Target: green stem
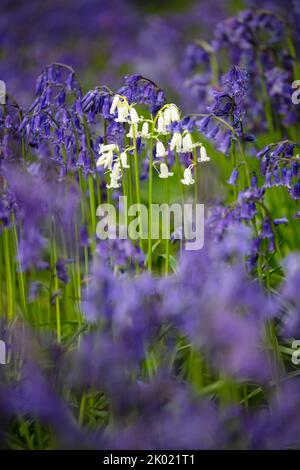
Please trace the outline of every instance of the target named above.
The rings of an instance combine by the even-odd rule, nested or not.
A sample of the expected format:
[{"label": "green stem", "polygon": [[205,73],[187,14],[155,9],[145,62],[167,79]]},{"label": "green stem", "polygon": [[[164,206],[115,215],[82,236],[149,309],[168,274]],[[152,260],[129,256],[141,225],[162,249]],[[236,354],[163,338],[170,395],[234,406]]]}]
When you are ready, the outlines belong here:
[{"label": "green stem", "polygon": [[151,237],[152,231],[152,215],[153,193],[153,142],[156,120],[158,119],[154,119],[152,126],[149,147],[149,175],[148,198],[149,203],[148,220],[148,271],[151,272],[152,270],[152,235]]},{"label": "green stem", "polygon": [[287,29],[287,40],[289,51],[293,60],[293,67],[294,77],[295,79],[299,78],[300,66],[298,65],[298,61],[296,51],[292,37],[292,36],[289,26]]},{"label": "green stem", "polygon": [[195,180],[194,187],[194,203],[197,204],[198,200],[198,185],[199,183],[198,178],[199,180],[198,174],[197,155],[197,150],[195,147],[193,150],[194,174],[194,178]]},{"label": "green stem", "polygon": [[9,237],[9,229],[5,228],[3,231],[4,253],[5,262],[6,280],[6,294],[7,312],[7,316],[9,321],[13,319],[14,313],[14,290],[12,278],[12,271],[11,260],[13,257],[11,253]]},{"label": "green stem", "polygon": [[87,394],[83,393],[81,399],[80,405],[79,414],[78,420],[80,425],[84,424],[83,423],[85,409],[86,399],[86,395]]},{"label": "green stem", "polygon": [[[141,200],[140,197],[139,175],[138,160],[137,148],[136,135],[136,130],[134,125],[132,126],[133,132],[133,144],[134,150],[133,148],[134,156],[135,177],[136,195],[136,197],[137,203],[140,209]],[[140,247],[143,252],[142,230],[142,226],[141,211],[139,208],[139,217],[138,215],[139,223],[140,243]]]},{"label": "green stem", "polygon": [[[169,273],[169,268],[170,250],[170,229],[165,242],[166,253],[165,264],[165,274],[168,275]],[[169,178],[166,178],[166,196],[168,207],[169,205]],[[165,159],[167,165],[167,156]]]},{"label": "green stem", "polygon": [[[232,163],[233,163],[232,167],[232,171],[236,168],[237,164],[236,159],[236,153],[235,142],[233,142],[232,145]],[[237,185],[234,185],[234,201],[237,201],[238,190]],[[245,176],[245,173],[244,174]]]},{"label": "green stem", "polygon": [[60,309],[59,288],[59,283],[56,266],[57,259],[57,255],[55,237],[55,231],[54,224],[53,222],[53,227],[52,248],[52,268],[54,279],[55,299],[56,323],[57,329],[57,342],[60,343],[61,341],[61,316]]},{"label": "green stem", "polygon": [[26,316],[27,316],[27,303],[26,290],[25,283],[26,285],[25,276],[23,272],[22,265],[20,258],[19,249],[19,244],[17,231],[15,223],[14,216],[12,222],[13,224],[13,233],[14,237],[15,249],[17,256],[19,266],[18,273],[18,281],[20,292],[22,307]]},{"label": "green stem", "polygon": [[90,205],[91,223],[93,237],[95,235],[96,231],[96,212],[95,199],[94,182],[93,175],[89,174],[88,178],[89,190],[89,201]]},{"label": "green stem", "polygon": [[184,203],[184,199],[185,201],[184,195],[183,186],[181,182],[181,167],[178,154],[179,153],[175,152],[174,151],[175,155],[176,169],[178,184],[180,191],[182,207],[183,209]]}]

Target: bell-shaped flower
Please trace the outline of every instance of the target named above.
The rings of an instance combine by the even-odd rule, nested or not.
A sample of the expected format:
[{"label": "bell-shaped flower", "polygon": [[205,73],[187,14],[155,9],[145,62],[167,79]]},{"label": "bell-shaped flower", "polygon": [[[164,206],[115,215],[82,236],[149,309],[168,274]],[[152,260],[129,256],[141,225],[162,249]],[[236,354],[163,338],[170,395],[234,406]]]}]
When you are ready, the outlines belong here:
[{"label": "bell-shaped flower", "polygon": [[173,176],[173,172],[169,172],[168,165],[167,167],[166,163],[161,163],[160,166],[160,170],[159,177],[165,179],[171,176]]},{"label": "bell-shaped flower", "polygon": [[132,139],[134,138],[134,132],[133,132],[135,129],[135,135],[137,136],[138,127],[137,124],[132,124],[129,129],[129,133],[128,131],[127,136],[128,137]]},{"label": "bell-shaped flower", "polygon": [[128,164],[127,159],[127,155],[126,151],[125,151],[120,154],[121,163],[123,168],[130,168],[130,166]]},{"label": "bell-shaped flower", "polygon": [[149,130],[149,126],[148,122],[144,122],[142,126],[141,134],[140,132],[141,137],[146,138],[150,138],[151,134],[150,136]]},{"label": "bell-shaped flower", "polygon": [[120,163],[118,162],[116,162],[113,166],[111,174],[115,179],[120,179],[122,175]]},{"label": "bell-shaped flower", "polygon": [[169,110],[170,108],[171,116],[171,121],[174,122],[179,122],[180,120],[180,116],[178,108],[174,105],[170,105]]},{"label": "bell-shaped flower", "polygon": [[116,109],[119,104],[120,100],[120,97],[117,95],[115,95],[112,102],[110,109],[110,114],[114,114]]},{"label": "bell-shaped flower", "polygon": [[164,110],[164,121],[166,126],[171,124],[171,111],[169,107]]},{"label": "bell-shaped flower", "polygon": [[168,152],[167,152],[163,143],[159,141],[158,141],[156,145],[156,157],[162,157],[166,156]]},{"label": "bell-shaped flower", "polygon": [[127,122],[128,114],[128,106],[124,103],[123,103],[118,106],[118,116],[115,120],[115,122],[118,122],[123,123]]},{"label": "bell-shaped flower", "polygon": [[121,186],[121,182],[120,184],[119,181],[112,177],[112,176],[111,174],[111,179],[110,183],[106,185],[107,189],[116,189],[120,187]]},{"label": "bell-shaped flower", "polygon": [[130,110],[130,119],[132,124],[136,124],[139,123],[140,119],[137,113],[137,112],[134,107],[131,107]]},{"label": "bell-shaped flower", "polygon": [[112,151],[116,149],[116,144],[100,144],[99,147],[99,154],[100,154],[104,153],[108,151]]},{"label": "bell-shaped flower", "polygon": [[206,148],[203,146],[201,146],[200,149],[200,159],[199,157],[198,162],[203,162],[210,161],[210,157],[207,156]]},{"label": "bell-shaped flower", "polygon": [[193,142],[192,137],[190,133],[186,133],[183,138],[182,141],[182,152],[184,153],[188,153],[192,152],[195,146],[195,145]]},{"label": "bell-shaped flower", "polygon": [[167,134],[166,127],[163,115],[160,115],[157,122],[157,132],[160,134]]},{"label": "bell-shaped flower", "polygon": [[238,168],[234,168],[228,180],[227,181],[228,184],[235,186],[237,185],[237,181],[239,176],[239,172]]},{"label": "bell-shaped flower", "polygon": [[113,158],[113,151],[111,150],[107,152],[106,152],[101,155],[97,161],[96,165],[97,167],[102,166],[104,166],[104,168],[108,168],[110,169],[112,168]]},{"label": "bell-shaped flower", "polygon": [[181,183],[185,185],[190,185],[194,184],[194,180],[192,176],[192,168],[190,165],[189,167],[185,169],[184,173],[184,177],[185,178],[181,179]]},{"label": "bell-shaped flower", "polygon": [[119,161],[116,163],[115,163],[112,169],[110,176],[111,180],[109,185],[105,186],[109,189],[118,188],[121,186],[121,183],[119,183],[119,179],[121,178],[122,174]]},{"label": "bell-shaped flower", "polygon": [[180,133],[179,132],[175,132],[172,137],[170,144],[170,150],[172,151],[177,150],[175,151],[180,152],[181,151],[182,137]]}]

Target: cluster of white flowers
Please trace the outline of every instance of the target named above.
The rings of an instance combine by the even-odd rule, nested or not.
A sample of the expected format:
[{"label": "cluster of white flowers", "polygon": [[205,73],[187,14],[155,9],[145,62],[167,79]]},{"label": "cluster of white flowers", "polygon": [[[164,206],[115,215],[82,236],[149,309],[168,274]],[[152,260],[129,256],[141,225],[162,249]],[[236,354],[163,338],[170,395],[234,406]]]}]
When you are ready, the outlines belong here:
[{"label": "cluster of white flowers", "polygon": [[[163,143],[159,139],[159,135],[167,135],[170,133],[169,129],[172,123],[180,122],[180,113],[178,109],[174,104],[171,104],[166,106],[158,113],[156,133],[157,132],[156,156],[159,158],[164,157],[168,155],[168,151]],[[208,156],[205,148],[202,143],[193,141],[192,135],[187,131],[182,132],[174,131],[169,144],[169,150],[179,153],[189,153],[193,152],[195,148],[200,147],[200,155],[196,162],[202,163],[211,160]],[[184,178],[180,181],[185,185],[189,185],[194,184],[194,180],[192,176],[192,170],[195,164],[196,163],[192,163],[184,170]],[[173,173],[169,171],[167,166],[165,163],[160,165],[160,171],[159,178],[167,178],[173,175]]]},{"label": "cluster of white flowers", "polygon": [[[137,137],[148,139],[152,138],[156,140],[156,158],[165,158],[168,154],[168,150],[160,139],[160,136],[166,136],[172,133],[171,139],[168,145],[170,151],[181,153],[192,153],[196,147],[200,147],[200,155],[197,162],[201,163],[211,160],[207,155],[205,147],[199,142],[194,142],[192,134],[187,131],[181,133],[178,131],[172,132],[170,129],[172,124],[180,121],[180,112],[176,105],[172,104],[167,105],[162,108],[154,120],[146,119],[139,116],[134,106],[129,104],[125,96],[115,95],[111,104],[110,113],[115,116],[114,121],[121,123],[127,123],[129,126],[127,137],[134,141]],[[123,169],[129,168],[127,161],[127,152],[133,149],[132,145],[121,152],[117,144],[100,144],[99,151],[100,156],[97,162],[97,166],[102,166],[109,171],[111,180],[107,187],[110,188],[119,188]],[[196,161],[187,167],[184,172],[184,178],[180,181],[185,185],[190,185],[194,183],[192,175],[192,170]],[[160,163],[160,168],[159,177],[164,179],[174,175],[170,172],[166,163]],[[152,132],[149,132],[149,123],[151,124]]]},{"label": "cluster of white flowers", "polygon": [[122,168],[129,168],[127,161],[127,153],[125,152],[120,153],[119,147],[115,144],[101,144],[99,148],[99,152],[100,156],[97,162],[97,166],[102,166],[110,171],[111,182],[107,186],[108,189],[114,188],[118,188],[122,185],[119,182],[122,176]]},{"label": "cluster of white flowers", "polygon": [[[120,181],[122,177],[123,170],[130,168],[128,161],[128,151],[130,151],[134,148],[132,146],[127,148],[121,152],[119,146],[116,144],[100,144],[99,151],[100,156],[97,162],[97,166],[102,166],[110,172],[110,183],[106,185],[108,189],[119,188],[121,185]],[[126,98],[116,94],[111,104],[110,113],[114,116],[117,112],[117,117],[115,117],[115,121],[121,123],[128,123],[130,126],[127,136],[133,139],[139,136],[146,138],[150,138],[149,130],[149,126],[148,122],[143,122],[141,133],[138,132],[138,123],[143,120],[138,114],[134,106],[130,106]]]}]

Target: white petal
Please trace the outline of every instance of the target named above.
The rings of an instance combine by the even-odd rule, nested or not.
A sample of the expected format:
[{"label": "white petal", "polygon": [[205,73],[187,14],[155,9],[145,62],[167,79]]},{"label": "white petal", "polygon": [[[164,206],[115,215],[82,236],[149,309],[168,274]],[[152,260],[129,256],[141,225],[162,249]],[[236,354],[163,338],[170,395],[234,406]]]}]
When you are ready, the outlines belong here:
[{"label": "white petal", "polygon": [[141,136],[145,138],[149,138],[150,136],[149,131],[149,127],[148,122],[144,122],[142,127]]},{"label": "white petal", "polygon": [[189,133],[187,133],[183,138],[183,147],[182,149],[184,153],[187,153],[192,152],[192,151],[194,147],[192,140],[191,134]]},{"label": "white petal", "polygon": [[118,104],[119,104],[120,99],[118,95],[115,95],[112,102],[110,110],[110,114],[114,114]]},{"label": "white petal", "polygon": [[96,164],[97,167],[104,165],[106,157],[102,155],[102,156],[99,157]]},{"label": "white petal", "polygon": [[178,109],[175,105],[171,105],[170,108],[171,114],[171,118],[172,122],[176,122],[180,121],[180,117]]},{"label": "white petal", "polygon": [[164,120],[163,116],[159,116],[157,124],[157,129],[158,133],[163,134],[167,133],[166,132],[166,129]]},{"label": "white petal", "polygon": [[201,146],[200,151],[200,162],[210,161],[210,157],[207,156],[206,148],[203,146]]},{"label": "white petal", "polygon": [[165,125],[170,125],[171,123],[171,112],[170,108],[166,108],[164,111],[164,119]]},{"label": "white petal", "polygon": [[139,122],[140,120],[140,119],[135,108],[131,107],[133,108],[130,108],[130,118],[132,123],[135,124]]},{"label": "white petal", "polygon": [[156,156],[159,157],[164,157],[167,153],[164,146],[162,142],[158,141],[156,147]]},{"label": "white petal", "polygon": [[117,144],[100,144],[100,146],[99,153],[103,153],[108,151],[115,150],[117,146],[115,145]]},{"label": "white petal", "polygon": [[180,133],[179,132],[175,132],[172,137],[170,145],[170,149],[172,152],[175,148],[177,152],[179,152],[181,147],[182,137]]},{"label": "white petal", "polygon": [[128,165],[127,158],[127,153],[125,151],[120,154],[120,156],[123,169],[124,168],[129,168],[130,166]]}]

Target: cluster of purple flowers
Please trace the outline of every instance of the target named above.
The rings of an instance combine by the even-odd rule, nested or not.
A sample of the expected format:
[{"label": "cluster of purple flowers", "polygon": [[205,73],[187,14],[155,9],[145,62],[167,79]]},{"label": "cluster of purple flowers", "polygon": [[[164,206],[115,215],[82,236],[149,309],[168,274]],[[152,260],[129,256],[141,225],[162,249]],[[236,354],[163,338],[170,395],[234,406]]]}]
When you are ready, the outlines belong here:
[{"label": "cluster of purple flowers", "polygon": [[[187,48],[185,63],[187,78],[186,84],[198,99],[200,112],[209,113],[215,116],[223,116],[234,126],[238,126],[238,131],[245,129],[250,135],[244,135],[245,140],[253,140],[252,133],[257,137],[268,130],[274,139],[276,133],[284,132],[283,138],[290,137],[290,127],[299,122],[299,107],[291,105],[292,85],[294,73],[297,67],[297,60],[292,42],[298,38],[293,37],[285,21],[277,12],[257,9],[242,12],[235,16],[220,22],[215,29],[213,37],[209,43],[198,41]],[[229,150],[230,142],[228,129],[223,136],[215,129],[220,127],[220,123],[211,127],[205,122],[200,126],[200,130],[205,132],[208,138],[215,139],[222,149]],[[229,63],[234,65],[229,72],[224,76]],[[202,66],[206,72],[201,72]]]},{"label": "cluster of purple flowers", "polygon": [[300,196],[299,191],[299,155],[294,155],[294,151],[298,148],[300,144],[289,141],[284,141],[279,143],[268,145],[257,154],[257,157],[260,161],[260,171],[265,180],[264,185],[265,188],[270,188],[276,186],[282,186],[288,188],[290,194],[293,199],[299,199]]},{"label": "cluster of purple flowers", "polygon": [[[46,242],[52,232],[51,226],[57,224],[66,226],[65,237],[72,244],[72,234],[76,225],[81,225],[81,233],[87,230],[87,221],[78,217],[79,192],[86,193],[91,197],[94,191],[98,193],[98,203],[107,196],[103,169],[96,168],[99,144],[115,139],[123,146],[127,127],[122,123],[116,123],[110,109],[114,94],[106,87],[98,87],[84,94],[74,71],[71,67],[60,64],[52,64],[44,69],[36,81],[36,98],[27,111],[20,109],[10,97],[6,108],[1,110],[1,176],[3,180],[0,202],[1,206],[0,219],[5,227],[12,225],[12,217],[27,227],[22,231],[19,255],[22,269],[26,270],[32,266],[47,266],[42,258]],[[164,92],[154,83],[140,75],[126,76],[125,85],[118,91],[127,96],[129,103],[145,104],[152,112],[156,112],[165,102]],[[83,244],[89,245],[89,237],[84,237]],[[39,210],[34,210],[35,204],[39,204]],[[91,178],[92,190],[87,182]],[[32,188],[31,193],[27,192],[27,186]],[[43,193],[38,196],[42,184]],[[141,148],[140,138],[138,144]],[[72,258],[74,253],[69,253]],[[75,177],[73,181],[69,179]]]}]

